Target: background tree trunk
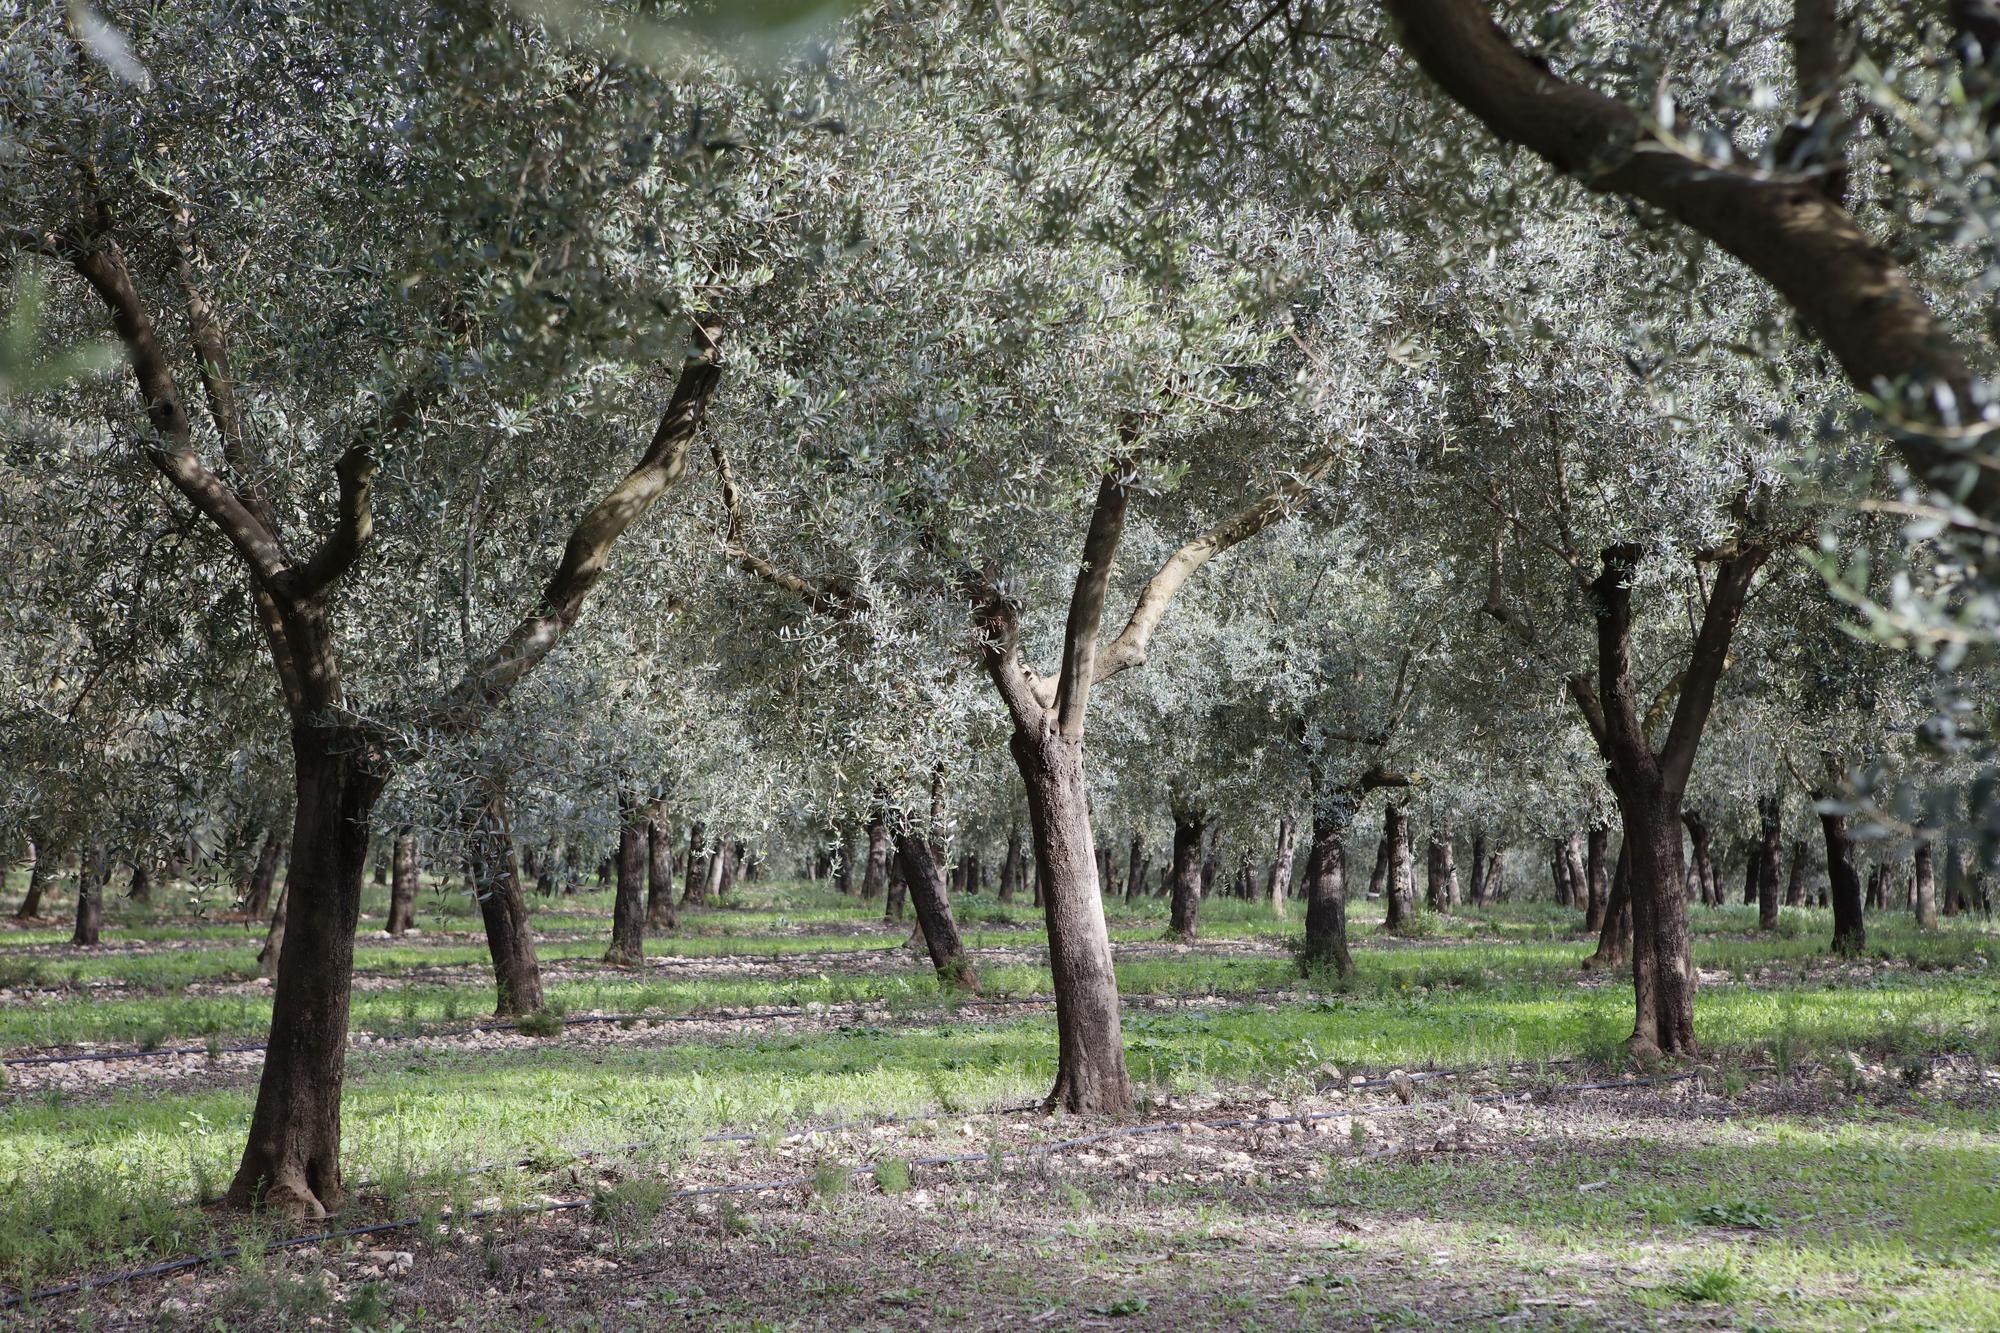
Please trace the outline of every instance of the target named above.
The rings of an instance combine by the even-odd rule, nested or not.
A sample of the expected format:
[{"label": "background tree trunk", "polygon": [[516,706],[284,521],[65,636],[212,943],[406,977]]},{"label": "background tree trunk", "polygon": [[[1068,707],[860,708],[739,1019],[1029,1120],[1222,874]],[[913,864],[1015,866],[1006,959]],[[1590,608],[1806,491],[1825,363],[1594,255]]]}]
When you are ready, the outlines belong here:
[{"label": "background tree trunk", "polygon": [[1174,826],[1169,937],[1184,943],[1193,943],[1197,937],[1199,913],[1203,891],[1201,861],[1205,829],[1205,816],[1199,811],[1177,810],[1173,813]]},{"label": "background tree trunk", "polygon": [[1371,874],[1368,896],[1371,900],[1380,898],[1385,891],[1392,857],[1393,840],[1389,817],[1385,812],[1374,865]]},{"label": "background tree trunk", "polygon": [[1609,850],[1610,830],[1605,824],[1593,823],[1587,833],[1587,862],[1585,872],[1587,885],[1585,930],[1594,934],[1601,930],[1609,892]]},{"label": "background tree trunk", "polygon": [[1389,871],[1386,887],[1387,901],[1385,929],[1393,933],[1404,931],[1413,923],[1415,911],[1415,885],[1409,837],[1409,821],[1406,807],[1390,802],[1385,809],[1385,839],[1388,843]]},{"label": "background tree trunk", "polygon": [[60,858],[41,842],[36,842],[24,899],[14,914],[16,920],[30,920],[39,916],[46,888],[54,866]]},{"label": "background tree trunk", "polygon": [[901,832],[896,837],[896,854],[919,924],[921,938],[935,968],[940,985],[947,990],[977,992],[977,976],[967,956],[951,910],[949,900],[925,839]]},{"label": "background tree trunk", "polygon": [[93,838],[86,845],[79,873],[74,930],[71,943],[75,947],[96,947],[100,942],[104,896],[109,876],[109,858],[103,841]]},{"label": "background tree trunk", "polygon": [[1483,886],[1487,902],[1497,902],[1503,900],[1505,896],[1504,863],[1504,848],[1496,847],[1489,855]]},{"label": "background tree trunk", "polygon": [[1486,882],[1488,849],[1487,835],[1482,828],[1475,831],[1472,850],[1472,865],[1470,887],[1471,902],[1476,907],[1484,907],[1489,899]]},{"label": "background tree trunk", "polygon": [[468,841],[468,863],[487,938],[496,980],[496,1017],[519,1017],[539,1011],[544,1004],[539,966],[521,884],[521,874],[504,790],[494,792],[479,812]]},{"label": "background tree trunk", "polygon": [[253,919],[263,919],[270,909],[270,899],[285,848],[285,834],[281,828],[275,826],[266,831],[249,877],[242,910]]},{"label": "background tree trunk", "polygon": [[[678,924],[674,898],[672,839],[663,803],[656,803],[646,823],[647,857],[647,899],[646,914],[648,927],[657,930],[675,930]],[[846,865],[843,853],[840,874],[845,879]]]},{"label": "background tree trunk", "polygon": [[1935,929],[1938,923],[1932,841],[1924,837],[1917,842],[1913,854],[1913,886],[1916,922],[1919,928],[1925,930]]},{"label": "background tree trunk", "polygon": [[1848,833],[1844,814],[1822,813],[1820,818],[1825,846],[1834,929],[1831,947],[1834,952],[1849,955],[1859,954],[1866,948],[1866,933],[1861,881],[1855,865],[1852,839]]},{"label": "background tree trunk", "polygon": [[1806,905],[1805,882],[1807,869],[1808,845],[1804,839],[1795,839],[1792,844],[1790,867],[1784,902],[1786,906],[1799,907]]},{"label": "background tree trunk", "polygon": [[[608,964],[621,967],[643,966],[646,913],[645,901],[648,866],[648,828],[643,809],[634,798],[620,798],[621,819],[619,831],[611,941],[603,960]],[[717,856],[720,861],[727,861],[729,850],[726,840],[718,847]]]},{"label": "background tree trunk", "polygon": [[1135,826],[1130,842],[1124,897],[1127,903],[1133,902],[1139,894],[1144,884],[1146,864],[1145,848],[1141,832]]},{"label": "background tree trunk", "polygon": [[273,980],[277,977],[286,927],[287,907],[287,895],[285,887],[281,886],[278,891],[270,920],[267,925],[266,939],[260,949],[257,960],[260,977]]},{"label": "background tree trunk", "polygon": [[708,875],[708,867],[703,853],[706,845],[706,828],[704,823],[698,820],[691,825],[684,887],[681,906],[705,906]]},{"label": "background tree trunk", "polygon": [[905,913],[906,880],[898,857],[890,856],[886,871],[884,922],[903,920]]},{"label": "background tree trunk", "polygon": [[1573,832],[1566,836],[1561,850],[1571,893],[1571,906],[1585,912],[1587,922],[1589,907],[1590,884],[1584,852],[1584,835]]},{"label": "background tree trunk", "polygon": [[1624,965],[1630,957],[1632,926],[1626,854],[1622,848],[1615,865],[1596,952],[1583,962],[1586,969],[1603,970]]},{"label": "background tree trunk", "polygon": [[138,852],[129,857],[131,876],[126,895],[129,901],[145,905],[150,905],[153,880],[146,853]]},{"label": "background tree trunk", "polygon": [[1759,930],[1772,931],[1778,927],[1782,842],[1781,796],[1775,794],[1759,799],[1760,835],[1757,857],[1758,880]]},{"label": "background tree trunk", "polygon": [[1712,850],[1712,835],[1704,818],[1696,810],[1685,810],[1681,818],[1688,831],[1691,845],[1689,879],[1695,891],[1694,896],[1705,906],[1717,906],[1719,899]]},{"label": "background tree trunk", "polygon": [[1292,857],[1298,856],[1298,822],[1287,814],[1278,824],[1278,856],[1270,865],[1270,881],[1263,896],[1270,898],[1270,910],[1275,917],[1286,916],[1286,899],[1292,895]]},{"label": "background tree trunk", "polygon": [[417,891],[418,863],[416,840],[412,829],[405,827],[398,831],[394,841],[392,853],[391,894],[386,927],[391,936],[400,936],[414,926],[414,905]]},{"label": "background tree trunk", "polygon": [[1021,878],[1022,864],[1022,835],[1018,823],[1012,823],[1009,827],[1005,857],[1003,861],[997,900],[1003,903],[1012,903]]},{"label": "background tree trunk", "polygon": [[1347,941],[1345,882],[1346,841],[1354,813],[1354,801],[1344,796],[1316,803],[1311,843],[1305,875],[1307,909],[1302,967],[1308,972],[1331,965],[1341,979],[1352,975],[1353,964]]}]

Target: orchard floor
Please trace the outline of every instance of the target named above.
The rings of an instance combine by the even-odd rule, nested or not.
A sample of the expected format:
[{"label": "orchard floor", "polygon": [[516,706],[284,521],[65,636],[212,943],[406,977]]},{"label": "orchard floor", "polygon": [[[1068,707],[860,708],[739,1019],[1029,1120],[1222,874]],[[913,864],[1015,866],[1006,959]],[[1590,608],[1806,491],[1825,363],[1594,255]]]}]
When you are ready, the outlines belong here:
[{"label": "orchard floor", "polygon": [[943,996],[876,907],[798,885],[755,885],[650,940],[645,968],[602,967],[609,901],[601,892],[533,904],[554,1020],[531,1035],[485,1021],[493,999],[475,916],[449,894],[427,894],[418,937],[392,941],[364,921],[345,1105],[348,1206],[320,1231],[415,1219],[414,1225],[263,1252],[315,1229],[200,1209],[228,1181],[254,1096],[269,990],[254,978],[259,925],[115,903],[102,947],[76,951],[56,919],[0,931],[0,1296],[231,1248],[235,1258],[0,1310],[5,1328],[1114,1329],[1397,1327],[2000,1328],[2000,929],[1974,917],[1920,935],[1902,914],[1871,914],[1867,956],[1829,960],[1825,914],[1792,911],[1766,936],[1746,909],[1695,910],[1703,1062],[1655,1071],[1625,1067],[1630,982],[1588,974],[1573,914],[1531,903],[1426,918],[1419,939],[1380,937],[1378,905],[1356,903],[1356,977],[1300,981],[1286,948],[1298,926],[1250,903],[1208,902],[1199,946],[1165,945],[1160,903],[1110,904],[1139,1113],[1118,1123],[1043,1116],[1031,1107],[1053,1076],[1054,1027],[1036,912],[971,896],[958,905],[983,985],[977,1004]]}]

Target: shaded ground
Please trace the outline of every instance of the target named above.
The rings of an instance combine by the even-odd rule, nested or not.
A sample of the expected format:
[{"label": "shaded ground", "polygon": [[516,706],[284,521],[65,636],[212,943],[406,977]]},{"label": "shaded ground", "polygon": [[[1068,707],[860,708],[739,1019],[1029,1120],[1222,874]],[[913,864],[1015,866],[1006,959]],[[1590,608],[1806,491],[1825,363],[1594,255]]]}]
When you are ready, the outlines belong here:
[{"label": "shaded ground", "polygon": [[[1007,1156],[1094,1128],[1033,1117],[944,1119],[746,1145],[715,1157],[597,1161],[460,1202],[496,1208],[512,1200],[592,1200],[573,1212],[395,1233],[103,1292],[21,1318],[22,1328],[494,1327],[775,1329],[1511,1327],[1990,1327],[2000,1308],[2000,1146],[2000,1073],[1959,1062],[1912,1088],[1892,1070],[1832,1071],[1729,1089],[1711,1078],[1522,1102],[1485,1079],[1418,1085],[1407,1108],[1386,1090],[1325,1086],[1290,1102],[1153,1107],[1148,1120],[1320,1114],[1315,1122],[1118,1137],[1045,1156]],[[807,1181],[767,1193],[683,1200],[663,1197],[672,1187],[781,1177]],[[986,1159],[943,1168],[899,1164],[947,1153]],[[848,1184],[834,1164],[876,1163],[875,1173]]]}]

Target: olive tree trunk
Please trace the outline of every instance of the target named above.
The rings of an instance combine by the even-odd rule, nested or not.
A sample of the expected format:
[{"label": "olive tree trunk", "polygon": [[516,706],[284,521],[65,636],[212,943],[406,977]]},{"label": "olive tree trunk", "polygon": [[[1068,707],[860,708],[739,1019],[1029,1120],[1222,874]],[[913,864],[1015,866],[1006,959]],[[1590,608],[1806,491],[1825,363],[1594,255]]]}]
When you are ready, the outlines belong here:
[{"label": "olive tree trunk", "polygon": [[1200,812],[1176,808],[1173,814],[1174,824],[1169,937],[1185,943],[1193,943],[1197,937],[1199,912],[1202,898],[1202,848],[1205,831],[1205,816]]},{"label": "olive tree trunk", "polygon": [[496,982],[496,1017],[521,1017],[538,1011],[545,1005],[538,960],[527,913],[516,844],[512,836],[510,815],[504,792],[495,791],[478,812],[467,840],[467,862],[487,939]]},{"label": "olive tree trunk", "polygon": [[1392,933],[1400,933],[1415,924],[1415,889],[1407,808],[1391,801],[1385,808],[1384,842],[1387,849],[1388,871],[1385,892],[1387,899],[1384,929]]},{"label": "olive tree trunk", "polygon": [[1354,813],[1353,800],[1342,797],[1316,803],[1304,885],[1307,907],[1302,966],[1308,973],[1331,966],[1341,979],[1353,974],[1353,963],[1348,947],[1345,879],[1347,840]]},{"label": "olive tree trunk", "polygon": [[949,899],[926,840],[913,834],[899,833],[895,839],[896,854],[920,927],[922,941],[931,959],[940,984],[948,990],[977,992],[977,977],[966,953],[951,910]]},{"label": "olive tree trunk", "polygon": [[104,896],[109,876],[109,857],[105,846],[101,840],[92,839],[86,845],[79,871],[74,930],[70,944],[77,947],[96,947],[100,942]]},{"label": "olive tree trunk", "polygon": [[418,857],[416,839],[412,830],[406,827],[399,830],[394,840],[391,861],[391,893],[386,926],[387,933],[399,937],[414,926],[418,876]]},{"label": "olive tree trunk", "polygon": [[[640,803],[629,797],[621,798],[611,939],[603,960],[608,964],[621,967],[643,966],[648,865],[648,822]],[[727,856],[726,845],[718,848],[717,858]]]},{"label": "olive tree trunk", "polygon": [[[672,838],[663,805],[655,805],[646,823],[647,869],[646,920],[650,930],[677,930],[678,921],[674,897]],[[840,871],[843,881],[840,891],[847,892],[844,850]]]}]

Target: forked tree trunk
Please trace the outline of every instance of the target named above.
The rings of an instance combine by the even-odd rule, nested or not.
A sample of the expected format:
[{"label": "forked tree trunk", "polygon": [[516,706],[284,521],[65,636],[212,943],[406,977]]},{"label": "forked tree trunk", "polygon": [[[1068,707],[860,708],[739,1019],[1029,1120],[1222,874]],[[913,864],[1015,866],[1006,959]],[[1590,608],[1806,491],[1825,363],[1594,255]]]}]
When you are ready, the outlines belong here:
[{"label": "forked tree trunk", "polygon": [[1587,932],[1595,933],[1601,930],[1609,892],[1609,828],[1605,824],[1593,823],[1588,830],[1585,874],[1587,887],[1585,928]]},{"label": "forked tree trunk", "polygon": [[418,875],[418,862],[416,840],[412,830],[406,827],[399,830],[394,840],[392,854],[391,892],[386,929],[391,936],[400,936],[413,927]]},{"label": "forked tree trunk", "polygon": [[104,896],[109,875],[109,858],[103,842],[94,839],[86,844],[79,873],[75,921],[71,945],[81,947],[96,947],[100,941]]},{"label": "forked tree trunk", "polygon": [[[647,822],[642,808],[634,799],[621,799],[611,939],[603,961],[622,968],[643,966],[646,915],[647,849],[648,845]],[[718,847],[717,858],[726,860],[728,851],[726,842]]]},{"label": "forked tree trunk", "polygon": [[1173,813],[1174,826],[1169,937],[1185,943],[1193,943],[1197,937],[1199,912],[1202,898],[1202,847],[1205,829],[1205,818],[1201,812],[1178,810]]},{"label": "forked tree trunk", "polygon": [[274,826],[266,832],[250,875],[242,910],[253,919],[263,919],[270,908],[271,896],[285,848],[285,832],[280,826]]},{"label": "forked tree trunk", "polygon": [[1589,970],[1605,970],[1624,965],[1630,958],[1632,923],[1626,853],[1621,847],[1612,877],[1596,950],[1582,965]]},{"label": "forked tree trunk", "polygon": [[1565,837],[1561,850],[1570,889],[1570,907],[1584,911],[1588,917],[1590,887],[1584,849],[1584,835],[1572,832]]},{"label": "forked tree trunk", "polygon": [[1916,923],[1919,929],[1927,930],[1934,929],[1938,923],[1932,843],[1928,838],[1921,838],[1916,843],[1913,854],[1913,888]]},{"label": "forked tree trunk", "polygon": [[708,868],[703,854],[706,843],[706,826],[700,821],[695,821],[691,826],[684,886],[681,906],[700,906],[705,904],[708,875]]},{"label": "forked tree trunk", "polygon": [[1805,883],[1807,870],[1808,846],[1804,839],[1795,839],[1792,844],[1790,867],[1784,901],[1787,907],[1803,907],[1806,901]]},{"label": "forked tree trunk", "polygon": [[1782,842],[1781,798],[1777,794],[1759,799],[1760,837],[1757,852],[1758,880],[1759,930],[1772,931],[1777,928],[1779,916]]},{"label": "forked tree trunk", "polygon": [[897,859],[917,917],[921,940],[933,963],[940,985],[949,990],[977,992],[977,977],[964,948],[944,886],[924,838],[900,833],[895,839]]},{"label": "forked tree trunk", "polygon": [[346,729],[295,725],[295,821],[284,894],[286,918],[264,1067],[245,1151],[225,1201],[240,1209],[260,1202],[286,1212],[318,1217],[343,1202],[339,1155],[341,1106],[353,960],[373,808],[386,782],[360,735]]},{"label": "forked tree trunk", "polygon": [[51,869],[59,858],[50,852],[47,847],[38,842],[34,848],[35,852],[23,901],[14,914],[16,920],[29,920],[39,916]]},{"label": "forked tree trunk", "polygon": [[1487,862],[1485,875],[1482,884],[1487,902],[1496,902],[1502,900],[1505,896],[1504,863],[1503,858],[1505,849],[1496,847],[1490,854]]},{"label": "forked tree trunk", "polygon": [[1312,835],[1305,875],[1307,908],[1302,966],[1308,972],[1331,966],[1342,979],[1354,972],[1348,945],[1345,882],[1346,843],[1354,812],[1353,799],[1342,796],[1316,802]]},{"label": "forked tree trunk", "polygon": [[1004,904],[1013,901],[1021,877],[1022,865],[1022,834],[1018,824],[1010,824],[1005,857],[1003,862],[997,899]]},{"label": "forked tree trunk", "polygon": [[1388,873],[1385,891],[1387,898],[1385,930],[1394,933],[1406,930],[1413,924],[1415,913],[1415,884],[1409,838],[1409,822],[1407,809],[1391,802],[1385,809],[1385,841],[1388,851]]},{"label": "forked tree trunk", "polygon": [[1059,1042],[1058,1075],[1047,1101],[1073,1112],[1124,1113],[1132,1108],[1132,1092],[1123,1052],[1119,998],[1109,939],[1095,873],[1082,737],[1066,738],[1050,722],[1038,735],[1017,726],[1009,743],[1027,791],[1035,859],[1043,879],[1045,918],[1056,1001]]},{"label": "forked tree trunk", "polygon": [[[656,805],[646,823],[647,854],[647,893],[646,916],[648,928],[658,930],[673,930],[677,928],[677,914],[675,909],[672,855],[672,839],[663,807]],[[846,875],[846,864],[843,856],[840,873],[844,881]],[[841,892],[849,891],[843,882]]]},{"label": "forked tree trunk", "polygon": [[1866,948],[1866,932],[1863,905],[1863,887],[1855,864],[1853,842],[1847,830],[1845,815],[1836,813],[1822,813],[1820,818],[1825,846],[1834,929],[1831,947],[1834,952],[1849,955],[1859,954]]},{"label": "forked tree trunk", "polygon": [[888,876],[888,843],[886,827],[882,816],[878,813],[870,817],[867,827],[867,859],[861,895],[864,900],[872,901],[884,894]]},{"label": "forked tree trunk", "polygon": [[468,863],[486,934],[496,982],[496,1017],[518,1017],[538,1012],[545,1005],[538,961],[525,904],[520,867],[505,795],[496,791],[478,814],[467,841]]}]

